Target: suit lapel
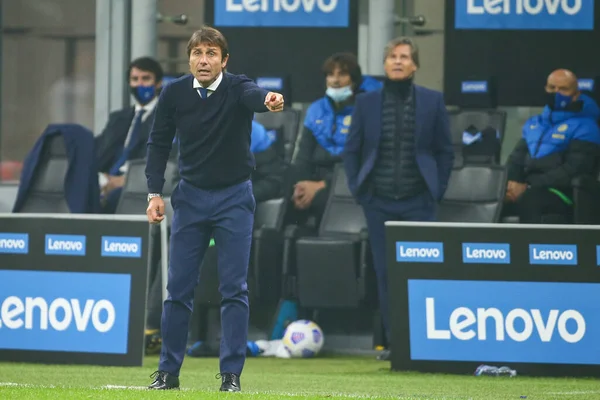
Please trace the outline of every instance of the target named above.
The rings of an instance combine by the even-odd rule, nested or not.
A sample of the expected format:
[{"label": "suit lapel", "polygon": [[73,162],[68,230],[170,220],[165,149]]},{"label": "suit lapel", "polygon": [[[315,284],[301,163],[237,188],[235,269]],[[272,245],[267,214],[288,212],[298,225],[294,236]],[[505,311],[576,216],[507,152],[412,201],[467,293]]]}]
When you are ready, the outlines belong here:
[{"label": "suit lapel", "polygon": [[370,117],[371,124],[371,128],[374,136],[374,143],[378,144],[381,134],[381,128],[382,124],[381,121],[382,115],[383,93],[380,89],[379,91],[375,92],[375,94],[370,102],[370,109],[367,115]]},{"label": "suit lapel", "polygon": [[427,110],[425,107],[425,103],[423,100],[423,92],[420,86],[415,85],[415,102],[414,106],[416,115],[415,116],[415,140],[417,143],[421,135],[423,126],[425,121],[427,117]]}]

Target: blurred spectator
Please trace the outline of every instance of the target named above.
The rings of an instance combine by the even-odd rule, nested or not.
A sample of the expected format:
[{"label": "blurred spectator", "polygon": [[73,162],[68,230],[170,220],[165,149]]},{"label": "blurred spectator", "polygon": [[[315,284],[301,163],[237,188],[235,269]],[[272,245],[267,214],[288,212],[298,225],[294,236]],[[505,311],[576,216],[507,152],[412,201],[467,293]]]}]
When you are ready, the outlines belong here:
[{"label": "blurred spectator", "polygon": [[251,145],[250,149],[254,156],[256,163],[256,167],[252,175],[253,194],[257,203],[276,198],[282,197],[283,175],[283,162],[279,156],[273,144],[276,139],[276,133],[273,131],[267,131],[265,127],[259,123],[253,120],[252,122],[251,141]]},{"label": "blurred spectator", "polygon": [[378,81],[370,77],[363,77],[359,64],[355,55],[350,53],[336,53],[327,59],[322,67],[325,77],[326,92],[324,97],[317,100],[310,105],[305,118],[303,130],[298,138],[291,171],[294,188],[292,199],[296,209],[305,211],[304,216],[314,216],[318,223],[324,211],[328,196],[331,179],[335,164],[339,163],[351,122],[356,94],[381,88],[382,84]]},{"label": "blurred spectator", "polygon": [[146,157],[146,145],[151,128],[155,108],[161,88],[163,70],[157,61],[149,57],[143,57],[135,60],[130,64],[128,73],[130,90],[135,100],[135,105],[111,113],[106,126],[103,131],[96,139],[96,151],[98,167],[101,174],[102,201],[104,213],[114,213],[125,181],[125,175],[127,168],[127,160],[142,159]]},{"label": "blurred spectator", "polygon": [[579,92],[576,76],[570,70],[560,69],[551,73],[548,77],[546,87],[547,104],[542,113],[529,119],[523,126],[522,136],[507,161],[508,179],[504,215],[518,215],[521,223],[541,223],[543,215],[556,214],[570,218],[572,214],[572,190],[571,181],[574,177],[585,174],[592,174],[597,166],[600,147],[600,132],[597,122],[600,115],[600,109],[593,99]]}]

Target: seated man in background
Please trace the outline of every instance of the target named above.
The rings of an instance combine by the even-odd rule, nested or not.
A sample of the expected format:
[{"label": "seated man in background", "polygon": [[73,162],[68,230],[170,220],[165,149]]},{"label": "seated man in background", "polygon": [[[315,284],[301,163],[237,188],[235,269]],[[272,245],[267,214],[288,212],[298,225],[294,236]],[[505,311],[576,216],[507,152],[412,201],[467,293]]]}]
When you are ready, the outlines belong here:
[{"label": "seated man in background", "polygon": [[600,130],[598,126],[600,110],[597,104],[589,97],[579,92],[577,78],[570,70],[560,69],[549,74],[546,85],[547,103],[541,115],[530,118],[523,127],[522,137],[509,157],[507,164],[508,178],[504,215],[518,215],[521,223],[542,223],[542,215],[557,214],[570,218],[572,214],[572,191],[571,180],[576,176],[593,173],[600,153]]},{"label": "seated man in background", "polygon": [[330,183],[335,165],[342,161],[341,156],[351,122],[351,116],[354,106],[355,97],[358,93],[375,90],[382,86],[381,82],[369,77],[363,77],[358,61],[355,55],[351,53],[335,53],[325,61],[323,68],[326,89],[325,96],[312,103],[308,108],[304,123],[304,127],[298,138],[295,152],[292,162],[291,176],[294,187],[292,199],[295,207],[303,217],[315,216],[317,225],[324,212],[329,192]]},{"label": "seated man in background", "polygon": [[146,145],[153,120],[154,111],[162,85],[163,71],[158,61],[148,57],[142,57],[131,62],[128,73],[130,90],[135,100],[135,105],[111,113],[108,121],[102,133],[96,137],[96,156],[99,170],[101,174],[100,178],[103,212],[108,213],[114,213],[125,181],[125,174],[127,167],[127,161],[138,159],[144,159],[146,155]]},{"label": "seated man in background", "polygon": [[282,197],[284,174],[283,161],[272,144],[277,140],[275,131],[267,131],[265,127],[259,123],[253,120],[252,122],[251,141],[250,149],[255,158],[256,167],[252,175],[252,184],[254,197],[257,204],[268,200]]}]

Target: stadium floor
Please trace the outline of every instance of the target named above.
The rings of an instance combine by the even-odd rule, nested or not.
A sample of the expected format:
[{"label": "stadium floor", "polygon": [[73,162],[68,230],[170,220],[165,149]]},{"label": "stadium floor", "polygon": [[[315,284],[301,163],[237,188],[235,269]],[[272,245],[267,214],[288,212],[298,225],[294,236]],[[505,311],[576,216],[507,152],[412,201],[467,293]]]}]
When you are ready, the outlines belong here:
[{"label": "stadium floor", "polygon": [[364,357],[342,357],[292,360],[249,358],[242,379],[243,394],[218,393],[220,381],[214,378],[218,368],[218,359],[186,359],[181,378],[182,390],[178,392],[153,392],[140,390],[150,383],[150,374],[156,369],[157,357],[146,357],[143,367],[105,367],[69,365],[65,366],[11,363],[0,363],[0,399],[175,399],[221,399],[232,395],[237,399],[350,399],[354,398],[375,399],[453,399],[525,399],[529,400],[546,399],[600,399],[600,380],[563,378],[531,378],[527,377],[501,378],[389,372],[389,364]]}]

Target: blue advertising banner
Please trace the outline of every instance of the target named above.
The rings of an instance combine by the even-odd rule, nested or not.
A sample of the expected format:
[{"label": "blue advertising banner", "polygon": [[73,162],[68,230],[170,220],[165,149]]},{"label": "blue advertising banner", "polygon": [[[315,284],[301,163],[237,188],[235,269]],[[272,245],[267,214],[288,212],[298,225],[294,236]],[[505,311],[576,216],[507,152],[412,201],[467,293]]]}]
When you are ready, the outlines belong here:
[{"label": "blue advertising banner", "polygon": [[600,283],[514,282],[435,280],[408,280],[408,291],[411,358],[415,360],[444,360],[467,361],[495,360],[499,362],[529,362],[575,364],[600,364],[600,344],[597,339],[600,335]]},{"label": "blue advertising banner", "polygon": [[141,366],[143,361],[147,295],[151,258],[149,253],[150,229],[146,218],[142,216],[67,214],[11,214],[0,214],[0,224],[12,230],[0,232],[0,361],[132,366]]},{"label": "blue advertising banner", "polygon": [[349,0],[221,0],[215,2],[214,17],[215,27],[305,27],[346,28],[349,24]]},{"label": "blue advertising banner", "polygon": [[0,270],[0,349],[34,350],[125,354],[127,352],[131,275],[48,271],[30,271]]},{"label": "blue advertising banner", "polygon": [[456,0],[455,17],[455,29],[510,30],[594,30],[594,0]]},{"label": "blue advertising banner", "polygon": [[511,367],[521,375],[540,376],[600,376],[600,227],[589,225],[547,225],[415,222],[390,222],[386,224],[387,277],[389,288],[390,335],[392,344],[391,365],[393,370],[471,374],[482,364]]}]

